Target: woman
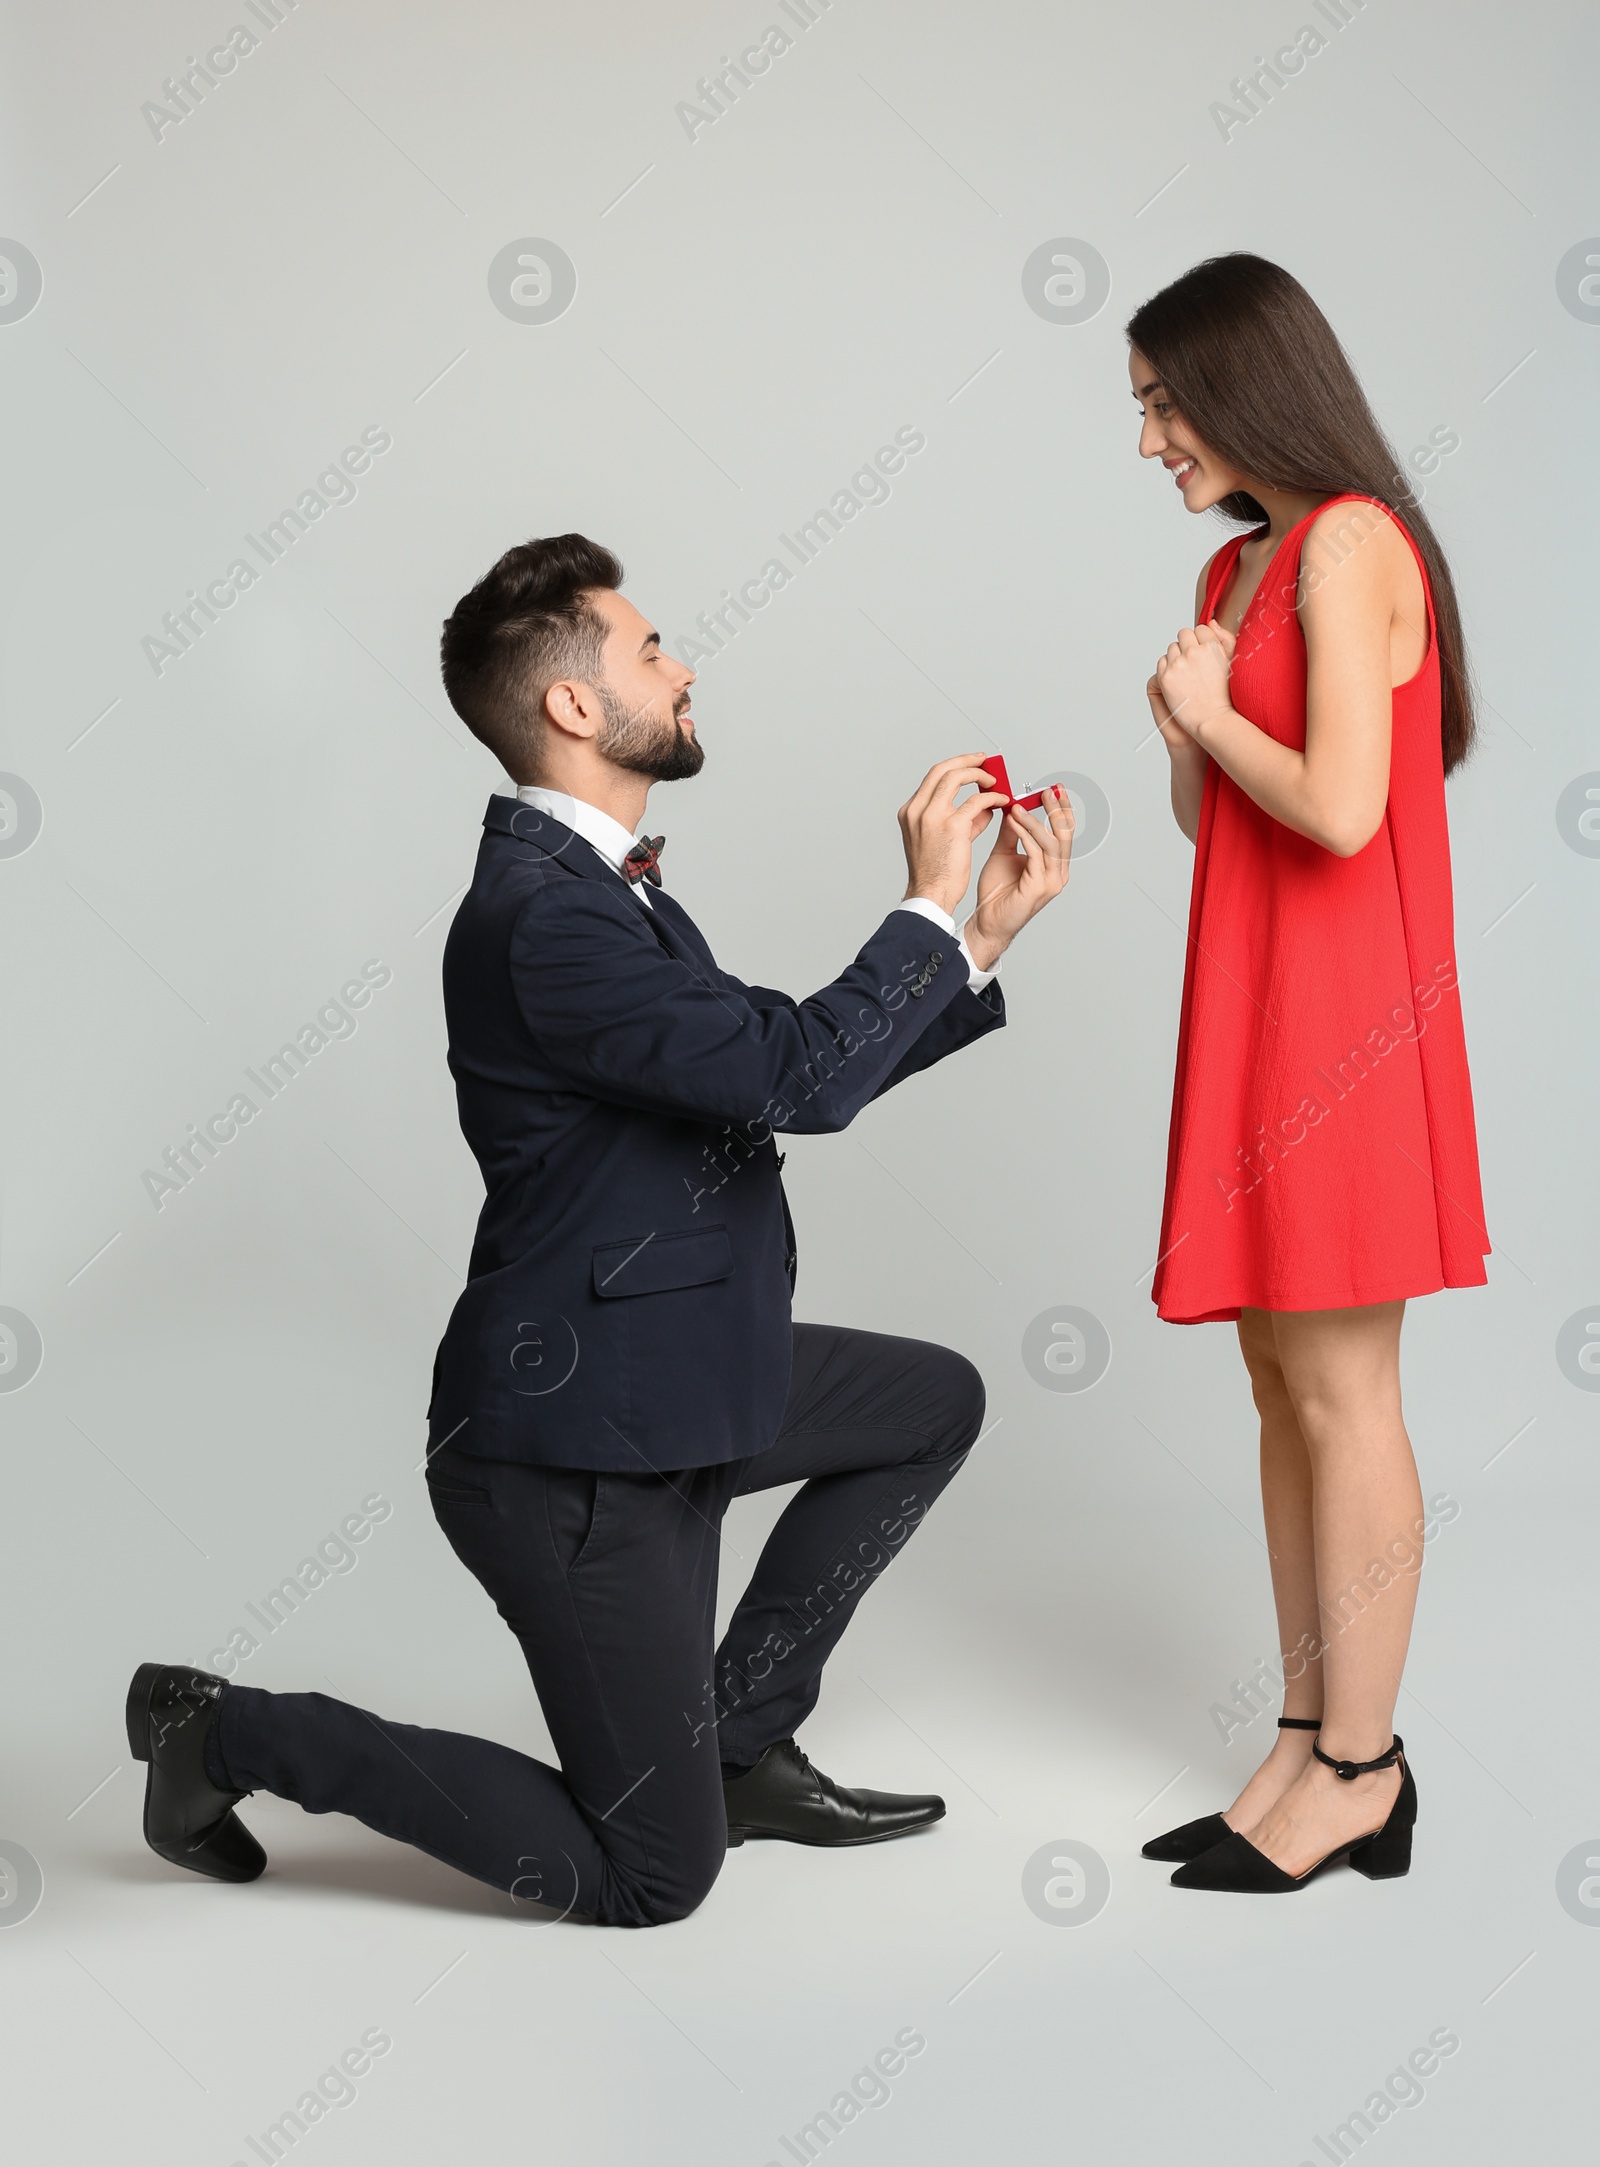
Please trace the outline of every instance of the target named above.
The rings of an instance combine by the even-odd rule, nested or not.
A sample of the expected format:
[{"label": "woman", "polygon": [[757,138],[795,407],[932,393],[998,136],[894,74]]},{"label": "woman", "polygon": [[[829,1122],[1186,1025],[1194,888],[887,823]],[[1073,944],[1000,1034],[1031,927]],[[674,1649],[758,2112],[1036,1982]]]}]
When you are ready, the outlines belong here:
[{"label": "woman", "polygon": [[1211,557],[1196,586],[1195,623],[1169,646],[1146,690],[1170,757],[1172,811],[1196,853],[1155,1302],[1169,1322],[1235,1321],[1260,1420],[1262,1496],[1286,1685],[1278,1742],[1231,1806],[1146,1844],[1181,1887],[1292,1891],[1340,1857],[1375,1879],[1408,1871],[1417,1791],[1391,1724],[1414,1612],[1423,1520],[1416,1470],[1402,1416],[1398,1348],[1405,1301],[1443,1287],[1483,1284],[1487,1249],[1456,970],[1444,779],[1473,742],[1472,703],[1454,591],[1445,558],[1329,324],[1297,280],[1267,260],[1240,253],[1202,263],[1142,306],[1128,324],[1131,384],[1144,414],[1139,450],[1171,471],[1186,508],[1251,523]]}]

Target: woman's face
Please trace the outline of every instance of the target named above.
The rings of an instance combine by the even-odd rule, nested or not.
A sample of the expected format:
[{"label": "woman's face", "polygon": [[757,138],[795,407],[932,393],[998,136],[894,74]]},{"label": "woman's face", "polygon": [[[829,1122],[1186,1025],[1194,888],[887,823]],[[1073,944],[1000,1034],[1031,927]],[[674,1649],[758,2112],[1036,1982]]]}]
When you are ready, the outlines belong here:
[{"label": "woman's face", "polygon": [[1159,458],[1173,478],[1188,511],[1199,513],[1247,486],[1244,477],[1214,454],[1185,423],[1151,363],[1136,347],[1129,354],[1130,383],[1144,418],[1138,444],[1142,458]]}]

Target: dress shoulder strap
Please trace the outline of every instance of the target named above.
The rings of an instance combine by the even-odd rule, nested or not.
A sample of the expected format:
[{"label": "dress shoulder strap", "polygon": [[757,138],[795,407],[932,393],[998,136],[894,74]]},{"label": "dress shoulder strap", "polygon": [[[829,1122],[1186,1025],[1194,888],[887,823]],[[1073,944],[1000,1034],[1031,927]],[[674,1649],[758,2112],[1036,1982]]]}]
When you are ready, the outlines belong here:
[{"label": "dress shoulder strap", "polygon": [[1222,545],[1212,560],[1207,577],[1201,621],[1205,622],[1212,618],[1233,577],[1244,543],[1254,537],[1250,530],[1232,537]]}]

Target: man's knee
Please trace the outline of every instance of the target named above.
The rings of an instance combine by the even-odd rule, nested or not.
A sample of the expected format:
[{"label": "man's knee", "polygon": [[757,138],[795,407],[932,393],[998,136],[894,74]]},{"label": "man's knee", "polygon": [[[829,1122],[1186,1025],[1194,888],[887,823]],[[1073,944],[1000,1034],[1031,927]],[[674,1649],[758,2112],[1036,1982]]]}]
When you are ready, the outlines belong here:
[{"label": "man's knee", "polygon": [[655,1885],[642,1892],[640,1907],[643,1915],[637,1923],[654,1926],[676,1923],[690,1916],[705,1900],[719,1875],[726,1853],[725,1839],[713,1864],[699,1872],[674,1874],[667,1882]]},{"label": "man's knee", "polygon": [[676,1923],[690,1916],[705,1901],[719,1875],[727,1855],[726,1828],[719,1799],[715,1826],[689,1847],[666,1856],[656,1853],[645,1870],[625,1873],[613,1860],[598,1923],[636,1927],[652,1927]]},{"label": "man's knee", "polygon": [[941,1458],[964,1454],[981,1434],[986,1406],[986,1392],[983,1377],[972,1362],[953,1350],[940,1347],[937,1383],[942,1416],[937,1441]]}]

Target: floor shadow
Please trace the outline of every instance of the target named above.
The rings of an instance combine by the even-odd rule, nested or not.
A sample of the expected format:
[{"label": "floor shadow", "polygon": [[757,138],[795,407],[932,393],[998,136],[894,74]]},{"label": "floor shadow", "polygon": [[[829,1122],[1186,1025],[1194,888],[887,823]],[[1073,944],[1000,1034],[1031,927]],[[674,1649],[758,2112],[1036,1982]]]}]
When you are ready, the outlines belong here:
[{"label": "floor shadow", "polygon": [[[563,1916],[559,1909],[523,1902],[411,1849],[375,1838],[370,1850],[358,1842],[323,1850],[269,1849],[269,1865],[259,1883],[249,1885],[267,1894],[364,1899],[377,1903],[536,1926],[559,1923]],[[124,1885],[197,1885],[202,1878],[169,1866],[148,1851],[109,1851],[79,1857],[76,1872]]]}]

